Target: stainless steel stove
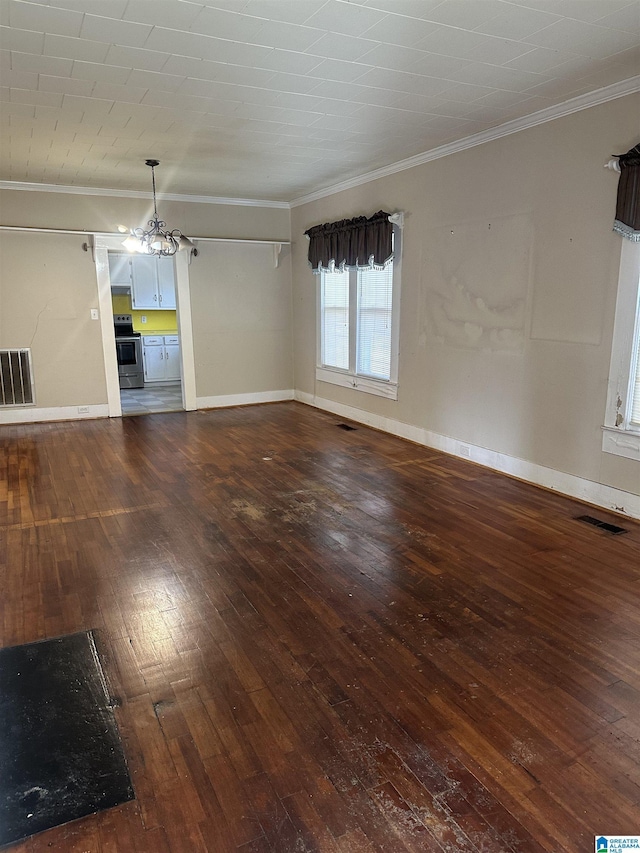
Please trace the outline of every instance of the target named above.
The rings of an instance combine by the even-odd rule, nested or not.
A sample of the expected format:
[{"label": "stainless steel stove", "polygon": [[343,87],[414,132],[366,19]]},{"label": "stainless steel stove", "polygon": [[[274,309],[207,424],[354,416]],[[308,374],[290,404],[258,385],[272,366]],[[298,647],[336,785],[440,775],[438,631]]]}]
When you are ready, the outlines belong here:
[{"label": "stainless steel stove", "polygon": [[144,379],[142,346],[140,333],[134,331],[131,314],[114,315],[114,326],[120,388],[144,388]]}]

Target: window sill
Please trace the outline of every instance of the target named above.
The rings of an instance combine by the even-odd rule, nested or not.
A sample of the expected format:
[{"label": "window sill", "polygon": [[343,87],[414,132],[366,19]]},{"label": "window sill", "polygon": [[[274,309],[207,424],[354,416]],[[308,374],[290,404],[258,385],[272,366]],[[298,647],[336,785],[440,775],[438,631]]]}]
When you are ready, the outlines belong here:
[{"label": "window sill", "polygon": [[603,438],[602,451],[621,456],[632,459],[640,460],[640,432],[605,426],[603,428]]},{"label": "window sill", "polygon": [[316,380],[383,397],[397,401],[398,391],[397,383],[393,382],[355,375],[344,372],[334,370],[324,367],[316,367]]}]

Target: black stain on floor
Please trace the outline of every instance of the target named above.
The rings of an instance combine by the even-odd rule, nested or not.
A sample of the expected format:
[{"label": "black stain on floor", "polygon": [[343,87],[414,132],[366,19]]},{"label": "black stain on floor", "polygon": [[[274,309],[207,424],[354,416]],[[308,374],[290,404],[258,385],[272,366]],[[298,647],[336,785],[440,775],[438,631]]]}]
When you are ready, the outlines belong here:
[{"label": "black stain on floor", "polygon": [[133,799],[134,795],[110,699],[92,634],[80,633],[0,650],[0,845],[10,844],[42,831]]}]

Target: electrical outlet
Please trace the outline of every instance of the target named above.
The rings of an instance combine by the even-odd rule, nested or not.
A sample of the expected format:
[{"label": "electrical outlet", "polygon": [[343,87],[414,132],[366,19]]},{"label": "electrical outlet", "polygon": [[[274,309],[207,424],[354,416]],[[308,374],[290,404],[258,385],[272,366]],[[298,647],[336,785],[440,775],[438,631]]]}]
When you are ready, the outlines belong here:
[{"label": "electrical outlet", "polygon": [[79,406],[78,409],[78,414],[89,414],[89,406]]},{"label": "electrical outlet", "polygon": [[146,324],[147,322],[147,317],[146,315],[142,315],[140,319],[142,324]]},{"label": "electrical outlet", "polygon": [[92,320],[98,320],[99,318],[99,313],[98,309],[94,308],[93,308],[91,309],[90,310],[90,315]]}]

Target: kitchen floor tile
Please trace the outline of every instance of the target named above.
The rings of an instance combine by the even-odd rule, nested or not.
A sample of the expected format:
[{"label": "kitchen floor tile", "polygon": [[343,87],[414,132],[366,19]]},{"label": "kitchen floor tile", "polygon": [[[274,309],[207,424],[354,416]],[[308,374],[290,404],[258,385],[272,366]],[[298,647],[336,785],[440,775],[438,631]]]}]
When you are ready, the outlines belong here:
[{"label": "kitchen floor tile", "polygon": [[122,416],[160,412],[183,411],[181,386],[179,382],[175,384],[158,387],[154,386],[138,389],[121,389]]}]

